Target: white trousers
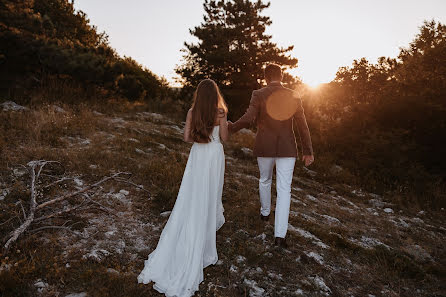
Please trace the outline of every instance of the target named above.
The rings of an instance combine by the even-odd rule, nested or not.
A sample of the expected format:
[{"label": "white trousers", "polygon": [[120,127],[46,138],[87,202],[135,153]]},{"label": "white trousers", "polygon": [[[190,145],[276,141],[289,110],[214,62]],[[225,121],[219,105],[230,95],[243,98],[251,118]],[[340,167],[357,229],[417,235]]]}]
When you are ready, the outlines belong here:
[{"label": "white trousers", "polygon": [[275,212],[275,237],[285,238],[287,232],[291,193],[291,185],[296,158],[292,157],[279,157],[275,158],[267,157],[258,157],[257,159],[260,173],[259,186],[259,192],[261,207],[260,213],[264,216],[269,215],[271,210],[271,187],[274,164],[276,167],[276,184],[277,198]]}]

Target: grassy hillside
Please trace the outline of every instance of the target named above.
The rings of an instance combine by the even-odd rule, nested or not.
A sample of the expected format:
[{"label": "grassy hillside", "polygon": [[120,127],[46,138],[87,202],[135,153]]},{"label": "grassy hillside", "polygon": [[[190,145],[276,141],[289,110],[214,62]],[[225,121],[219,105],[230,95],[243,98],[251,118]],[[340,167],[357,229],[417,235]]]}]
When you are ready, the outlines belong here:
[{"label": "grassy hillside", "polygon": [[[111,100],[104,104],[76,105],[37,105],[16,111],[0,109],[0,236],[4,245],[12,230],[16,229],[30,212],[31,178],[28,163],[33,160],[47,160],[58,161],[44,167],[37,185],[37,204],[80,190],[116,172],[128,172],[123,181],[111,180],[81,194],[60,201],[37,211],[35,220],[10,248],[0,252],[0,296],[66,296],[72,293],[86,293],[78,296],[161,296],[149,286],[137,284],[136,279],[148,254],[154,249],[175,200],[191,144],[182,142],[183,117],[174,118],[155,113],[144,103]],[[382,197],[336,181],[336,173],[307,170],[298,163],[293,181],[292,200],[288,238],[290,246],[286,251],[273,246],[273,220],[265,224],[259,220],[258,179],[257,165],[248,148],[252,148],[253,134],[246,130],[234,136],[225,146],[226,167],[223,197],[226,222],[216,236],[220,262],[205,270],[205,279],[197,296],[446,296],[446,257],[443,244],[446,231],[443,211],[411,211],[385,201]],[[59,215],[49,216],[79,205],[76,209]]]}]

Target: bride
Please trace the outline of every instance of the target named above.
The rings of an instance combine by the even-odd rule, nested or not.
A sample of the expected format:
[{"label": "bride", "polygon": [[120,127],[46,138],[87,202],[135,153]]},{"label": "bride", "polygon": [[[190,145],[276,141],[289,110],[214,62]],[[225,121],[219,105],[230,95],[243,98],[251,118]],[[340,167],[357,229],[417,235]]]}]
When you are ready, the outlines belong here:
[{"label": "bride", "polygon": [[203,280],[203,269],[208,266],[217,262],[218,258],[216,247],[216,231],[224,224],[223,207],[221,201],[225,166],[223,146],[220,140],[226,141],[228,137],[227,107],[217,85],[213,80],[207,79],[200,82],[195,92],[193,104],[187,115],[184,133],[184,141],[193,142],[177,198],[169,219],[163,230],[156,249],[150,254],[145,262],[144,268],[138,276],[138,283],[147,284],[153,280],[153,288],[167,296],[185,297],[192,296],[198,289],[199,285]]}]

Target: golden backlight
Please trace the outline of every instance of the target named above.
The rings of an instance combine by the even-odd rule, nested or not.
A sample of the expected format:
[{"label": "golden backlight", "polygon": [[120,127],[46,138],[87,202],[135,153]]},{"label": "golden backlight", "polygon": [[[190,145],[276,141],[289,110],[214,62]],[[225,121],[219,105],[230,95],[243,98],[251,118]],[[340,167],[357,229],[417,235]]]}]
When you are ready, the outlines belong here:
[{"label": "golden backlight", "polygon": [[323,83],[309,83],[311,84],[307,84],[310,89],[311,90],[315,90],[319,89],[322,84]]},{"label": "golden backlight", "polygon": [[286,90],[278,90],[269,96],[266,102],[266,110],[269,116],[276,120],[280,120],[281,121],[290,119],[295,113],[298,107],[298,98],[297,93],[290,94],[290,92]]}]

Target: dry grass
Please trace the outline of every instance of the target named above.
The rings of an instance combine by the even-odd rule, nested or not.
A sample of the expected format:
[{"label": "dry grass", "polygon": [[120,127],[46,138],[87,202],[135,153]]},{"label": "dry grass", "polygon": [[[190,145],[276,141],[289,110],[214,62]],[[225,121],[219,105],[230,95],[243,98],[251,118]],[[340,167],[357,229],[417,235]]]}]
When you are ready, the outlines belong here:
[{"label": "dry grass", "polygon": [[[58,104],[65,112],[57,111],[53,105],[41,105],[35,101],[31,110],[24,112],[0,112],[0,183],[10,192],[0,203],[0,238],[4,236],[21,222],[22,212],[19,200],[28,209],[28,176],[18,174],[23,164],[35,159],[55,160],[62,164],[57,176],[77,177],[88,184],[112,172],[127,171],[132,173],[131,181],[151,191],[151,199],[142,191],[127,187],[128,196],[118,195],[123,186],[113,182],[106,185],[94,196],[114,213],[95,208],[81,213],[75,212],[33,226],[7,254],[0,254],[0,296],[61,296],[75,292],[86,292],[90,296],[161,296],[148,286],[136,284],[136,277],[143,265],[143,261],[154,248],[166,219],[159,214],[171,209],[175,201],[190,146],[181,141],[182,117],[169,118],[150,114],[150,106],[113,99],[104,104],[81,105]],[[293,190],[290,224],[315,237],[306,237],[291,228],[288,232],[289,249],[283,250],[272,246],[274,216],[266,225],[258,219],[259,205],[257,189],[258,168],[254,157],[241,148],[252,148],[253,136],[246,133],[235,135],[225,147],[227,161],[223,195],[226,223],[217,234],[217,245],[221,264],[207,268],[198,296],[248,296],[257,289],[253,283],[264,289],[264,296],[299,296],[300,289],[305,296],[323,296],[327,293],[314,280],[320,277],[331,290],[330,296],[444,296],[445,254],[442,244],[445,232],[442,213],[417,214],[403,208],[400,214],[397,205],[372,206],[371,199],[383,200],[367,193],[353,194],[352,188],[343,184],[353,177],[329,177],[316,166],[317,175],[313,176],[298,166],[293,186],[302,188]],[[76,186],[72,181],[42,193],[46,198],[71,190]],[[432,259],[423,259],[411,253],[410,246],[419,245]],[[361,241],[363,236],[378,240],[385,245],[366,246]],[[33,231],[40,227],[51,225],[59,226],[67,222],[70,230],[48,229]],[[97,258],[84,256],[104,248],[110,254]],[[39,279],[48,284],[40,294],[34,284]],[[324,259],[321,265],[310,252],[320,255]],[[383,207],[391,207],[395,213],[385,214]],[[329,248],[320,247],[321,243]]]}]

